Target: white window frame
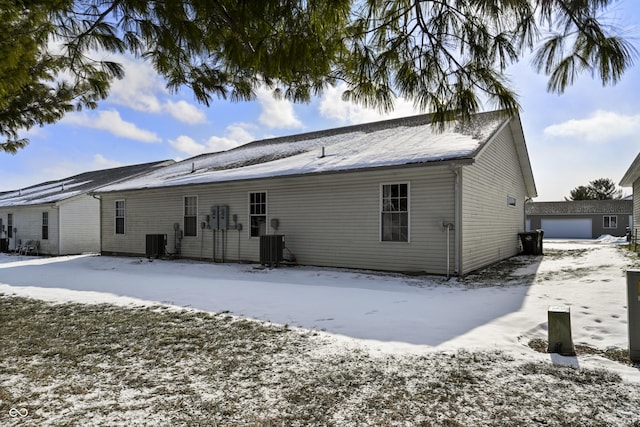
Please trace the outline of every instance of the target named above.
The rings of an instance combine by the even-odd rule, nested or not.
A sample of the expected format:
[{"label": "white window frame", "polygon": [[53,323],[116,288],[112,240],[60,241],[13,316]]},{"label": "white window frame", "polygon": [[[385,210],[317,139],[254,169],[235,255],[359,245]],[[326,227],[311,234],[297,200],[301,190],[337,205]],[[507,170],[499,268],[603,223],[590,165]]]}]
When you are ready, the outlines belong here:
[{"label": "white window frame", "polygon": [[8,213],[7,216],[7,238],[11,239],[11,238],[15,238],[13,229],[14,225],[13,218],[13,213]]},{"label": "white window frame", "polygon": [[[603,229],[617,229],[618,227],[617,215],[604,215],[603,218]],[[611,226],[612,220],[611,222],[612,218],[614,220],[615,226]],[[608,225],[606,225],[606,222],[608,218]]]},{"label": "white window frame", "polygon": [[41,229],[42,236],[42,240],[48,240],[49,238],[49,212],[47,211],[43,211],[42,214],[42,231]]},{"label": "white window frame", "polygon": [[[248,221],[247,232],[249,238],[259,238],[260,234],[256,236],[252,235],[252,217],[264,217],[265,234],[268,234],[268,203],[269,197],[267,191],[251,191],[247,193]],[[252,205],[251,196],[254,194],[264,194],[264,213],[257,214],[252,212]]]},{"label": "white window frame", "polygon": [[[115,205],[114,228],[114,235],[126,235],[126,202],[123,198],[119,200],[115,200]],[[118,220],[120,217],[122,220],[122,233],[118,233]],[[122,215],[119,215],[118,203],[122,203]]]},{"label": "white window frame", "polygon": [[[411,187],[410,182],[404,181],[399,182],[387,182],[380,184],[379,191],[379,241],[384,243],[399,244],[411,242]],[[387,186],[396,186],[399,185],[406,185],[407,190],[406,201],[406,211],[397,211],[394,213],[406,213],[407,219],[406,240],[383,240],[384,235],[383,231],[384,221],[383,217],[385,213],[384,208],[384,188]],[[393,211],[387,211],[387,213],[393,213]]]},{"label": "white window frame", "polygon": [[[184,237],[198,237],[198,209],[199,201],[197,195],[187,195],[183,197],[183,223]],[[187,218],[195,218],[195,224],[194,226],[195,234],[187,234],[187,229],[186,224]],[[195,209],[194,215],[187,215],[187,199],[195,199],[195,206],[188,206]]]}]

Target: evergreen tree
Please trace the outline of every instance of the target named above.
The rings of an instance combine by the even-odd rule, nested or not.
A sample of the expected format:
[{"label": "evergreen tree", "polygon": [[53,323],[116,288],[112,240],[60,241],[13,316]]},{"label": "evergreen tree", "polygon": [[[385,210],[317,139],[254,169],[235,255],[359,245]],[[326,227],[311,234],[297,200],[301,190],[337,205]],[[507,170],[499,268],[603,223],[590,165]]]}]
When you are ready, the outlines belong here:
[{"label": "evergreen tree", "polygon": [[583,72],[595,74],[604,84],[615,84],[636,58],[635,48],[611,27],[602,25],[600,18],[614,0],[313,0],[151,0],[0,0],[0,52],[7,63],[0,65],[0,134],[7,142],[0,142],[0,151],[14,152],[28,142],[17,139],[19,130],[54,122],[73,109],[96,107],[96,102],[107,97],[111,81],[123,76],[120,64],[103,59],[105,51],[117,54],[128,53],[151,62],[173,91],[184,85],[192,89],[198,101],[207,104],[215,97],[234,100],[252,100],[259,86],[271,88],[275,94],[296,102],[305,102],[340,80],[348,85],[343,98],[386,111],[392,110],[396,96],[413,100],[419,108],[436,113],[439,122],[456,117],[466,118],[479,109],[479,98],[485,96],[501,108],[514,113],[519,107],[516,93],[502,72],[524,55],[533,51],[535,69],[549,76],[548,90],[561,93]]},{"label": "evergreen tree", "polygon": [[580,200],[592,200],[595,198],[592,191],[590,187],[584,186],[579,186],[570,191],[570,197],[564,199],[574,201]]},{"label": "evergreen tree", "polygon": [[608,178],[600,178],[590,182],[589,187],[592,192],[594,196],[593,198],[597,200],[622,199],[622,189],[618,189],[614,181]]},{"label": "evergreen tree", "polygon": [[622,199],[622,189],[618,189],[614,181],[608,178],[600,178],[590,182],[588,186],[579,186],[572,190],[571,190],[569,199],[565,198],[565,200],[601,200]]}]

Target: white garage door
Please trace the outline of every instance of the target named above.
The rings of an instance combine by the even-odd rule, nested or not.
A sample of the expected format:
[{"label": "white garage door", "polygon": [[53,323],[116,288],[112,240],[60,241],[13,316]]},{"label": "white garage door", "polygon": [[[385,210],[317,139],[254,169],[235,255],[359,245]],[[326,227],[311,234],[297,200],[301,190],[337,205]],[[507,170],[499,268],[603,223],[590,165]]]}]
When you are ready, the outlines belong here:
[{"label": "white garage door", "polygon": [[544,232],[544,238],[569,238],[592,239],[592,219],[541,219],[541,226]]}]

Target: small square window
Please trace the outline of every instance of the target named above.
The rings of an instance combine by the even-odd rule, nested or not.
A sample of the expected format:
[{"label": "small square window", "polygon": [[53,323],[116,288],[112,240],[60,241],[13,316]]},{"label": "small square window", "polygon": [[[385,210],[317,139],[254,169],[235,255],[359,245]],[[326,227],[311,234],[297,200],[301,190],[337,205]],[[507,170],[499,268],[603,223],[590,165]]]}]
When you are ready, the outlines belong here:
[{"label": "small square window", "polygon": [[507,198],[507,202],[508,206],[516,206],[516,202],[517,202],[516,198],[512,196],[508,196]]}]

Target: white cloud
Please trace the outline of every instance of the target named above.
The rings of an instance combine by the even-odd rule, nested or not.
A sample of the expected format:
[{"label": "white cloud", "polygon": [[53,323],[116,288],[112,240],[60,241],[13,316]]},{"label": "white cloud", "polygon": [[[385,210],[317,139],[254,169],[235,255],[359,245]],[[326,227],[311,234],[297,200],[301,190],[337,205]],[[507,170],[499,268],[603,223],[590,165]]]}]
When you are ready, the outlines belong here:
[{"label": "white cloud", "polygon": [[340,85],[326,89],[321,98],[318,109],[321,116],[334,120],[344,124],[357,124],[420,114],[420,112],[414,108],[412,102],[400,98],[396,99],[395,107],[393,111],[389,113],[383,114],[374,109],[367,109],[360,105],[348,102],[342,100],[342,94],[345,89],[345,85]]},{"label": "white cloud", "polygon": [[137,111],[156,113],[160,113],[163,109],[162,103],[158,100],[157,93],[166,94],[167,92],[165,85],[162,79],[148,62],[140,60],[131,59],[124,56],[116,56],[113,60],[121,64],[125,69],[125,76],[123,79],[114,81],[111,87],[110,95],[108,101],[120,105],[126,106]]},{"label": "white cloud", "polygon": [[290,101],[282,99],[279,100],[274,97],[271,91],[265,88],[260,88],[257,92],[257,98],[262,110],[258,120],[262,124],[270,128],[288,128],[286,129],[302,128],[303,124],[296,116],[292,103]]},{"label": "white cloud", "polygon": [[213,136],[208,139],[206,143],[208,153],[209,152],[214,152],[228,150],[255,140],[255,137],[251,134],[250,130],[256,127],[247,123],[235,123],[227,126],[225,136],[221,137]]},{"label": "white cloud", "polygon": [[107,169],[124,166],[125,164],[121,162],[112,160],[106,158],[100,154],[94,154],[92,164],[92,169],[95,170]]},{"label": "white cloud", "polygon": [[235,123],[230,125],[226,129],[228,138],[234,141],[239,145],[247,143],[256,139],[249,130],[256,127],[247,123]]},{"label": "white cloud", "polygon": [[245,123],[235,123],[227,126],[225,135],[221,137],[215,136],[211,136],[205,143],[200,143],[188,136],[182,135],[174,140],[170,140],[169,144],[175,149],[190,156],[211,152],[216,152],[228,150],[254,140],[256,138],[248,131],[255,126]]},{"label": "white cloud", "polygon": [[583,140],[587,142],[594,143],[600,142],[604,143],[626,138],[635,137],[640,131],[640,114],[636,115],[625,115],[607,111],[598,110],[586,119],[575,119],[566,121],[566,122],[549,126],[544,129],[544,134],[548,136],[557,137],[563,137]]},{"label": "white cloud", "polygon": [[190,156],[194,156],[205,152],[207,147],[203,144],[200,144],[191,138],[184,135],[182,135],[174,140],[169,140],[169,143],[173,148],[182,153],[186,153]]},{"label": "white cloud", "polygon": [[123,56],[116,56],[111,59],[122,64],[125,69],[125,75],[124,79],[113,81],[108,101],[117,105],[122,105],[137,111],[156,114],[169,114],[177,120],[189,124],[197,124],[206,122],[206,116],[204,111],[184,100],[175,101],[169,100],[161,101],[169,95],[164,81],[148,62]]},{"label": "white cloud", "polygon": [[183,123],[192,124],[206,123],[206,116],[204,112],[193,105],[186,102],[187,101],[182,100],[175,102],[168,100],[164,105],[164,110],[168,112],[172,116]]},{"label": "white cloud", "polygon": [[117,110],[106,110],[90,115],[86,113],[69,114],[60,122],[80,126],[108,131],[114,135],[124,138],[150,143],[157,142],[161,142],[161,140],[155,133],[146,130],[140,129],[133,123],[124,121]]}]

